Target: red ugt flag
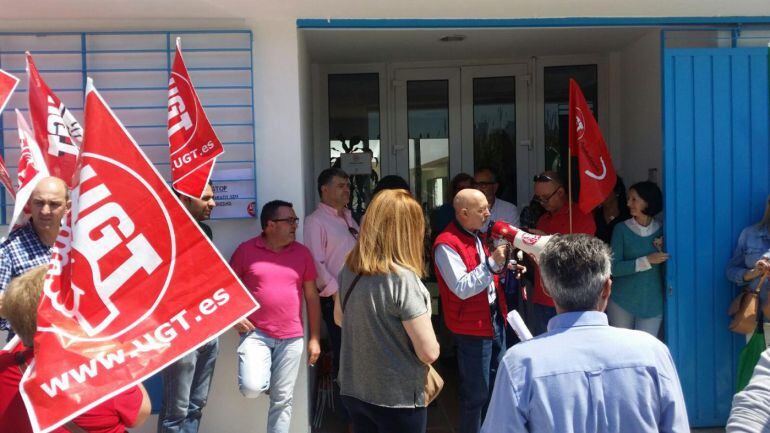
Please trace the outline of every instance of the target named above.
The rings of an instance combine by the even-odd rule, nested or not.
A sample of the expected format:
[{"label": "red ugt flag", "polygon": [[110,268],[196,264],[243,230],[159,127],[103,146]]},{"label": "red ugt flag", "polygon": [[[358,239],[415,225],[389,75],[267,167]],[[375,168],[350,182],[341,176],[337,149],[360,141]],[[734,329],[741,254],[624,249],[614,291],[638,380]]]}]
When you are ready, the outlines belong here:
[{"label": "red ugt flag", "polygon": [[610,155],[598,125],[578,85],[574,80],[570,78],[569,97],[569,147],[571,156],[577,155],[580,177],[579,207],[582,212],[589,213],[598,205],[603,202],[612,191],[616,182],[616,175]]},{"label": "red ugt flag", "polygon": [[30,128],[21,112],[17,109],[15,112],[17,121],[19,142],[20,144],[20,155],[17,172],[17,187],[12,218],[9,224],[9,232],[25,223],[29,217],[29,212],[27,205],[32,192],[37,185],[39,181],[48,176],[50,176],[39,146]]},{"label": "red ugt flag", "polygon": [[172,183],[176,190],[191,197],[200,198],[211,175],[215,158],[224,152],[223,146],[217,137],[205,113],[191,81],[181,53],[181,40],[176,38],[176,53],[169,81],[168,106],[168,134],[171,165]]},{"label": "red ugt flag", "polygon": [[58,177],[65,181],[71,188],[74,184],[74,177],[83,132],[80,125],[72,114],[44,82],[35,65],[31,55],[27,53],[26,57],[29,82],[28,94],[30,115],[36,138],[40,146],[48,168],[52,176]]},{"label": "red ugt flag", "polygon": [[16,192],[11,180],[10,175],[7,169],[4,159],[0,156],[0,181],[12,197],[16,197]]},{"label": "red ugt flag", "polygon": [[181,206],[170,189],[88,80],[85,114],[86,128],[76,186],[71,192],[72,208],[55,243],[38,313],[38,331],[34,338],[35,359],[22,378],[21,391],[35,432],[47,432],[154,374],[193,349],[215,337],[259,307],[196,223]]},{"label": "red ugt flag", "polygon": [[16,77],[0,69],[0,114],[2,113],[10,98],[17,86],[20,80]]},{"label": "red ugt flag", "polygon": [[[19,82],[18,78],[0,69],[0,113],[1,115],[10,98],[17,86]],[[0,156],[0,180],[11,196],[15,197],[16,192],[14,188],[4,160]]]}]

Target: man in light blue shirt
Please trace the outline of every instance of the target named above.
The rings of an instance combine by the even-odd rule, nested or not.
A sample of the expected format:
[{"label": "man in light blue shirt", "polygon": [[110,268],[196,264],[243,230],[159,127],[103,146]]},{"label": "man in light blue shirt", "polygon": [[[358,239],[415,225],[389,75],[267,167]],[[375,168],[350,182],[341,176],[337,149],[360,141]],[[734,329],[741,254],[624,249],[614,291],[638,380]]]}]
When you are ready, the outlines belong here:
[{"label": "man in light blue shirt", "polygon": [[604,313],[611,291],[610,268],[610,250],[601,240],[587,235],[561,235],[551,239],[540,257],[541,274],[546,291],[554,300],[558,314],[548,322],[548,332],[528,341],[516,345],[507,351],[499,368],[490,405],[482,429],[482,433],[546,432],[553,433],[605,433],[690,432],[686,410],[678,375],[667,347],[651,335],[638,331],[610,327]]}]

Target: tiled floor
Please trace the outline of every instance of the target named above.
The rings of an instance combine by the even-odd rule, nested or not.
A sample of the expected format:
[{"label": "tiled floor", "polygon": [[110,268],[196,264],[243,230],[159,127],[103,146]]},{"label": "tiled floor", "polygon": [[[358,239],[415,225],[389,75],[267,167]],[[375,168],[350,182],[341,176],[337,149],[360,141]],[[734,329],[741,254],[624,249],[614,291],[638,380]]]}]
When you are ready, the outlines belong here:
[{"label": "tiled floor", "polygon": [[[455,433],[458,419],[457,365],[454,359],[442,359],[437,363],[436,368],[445,380],[445,386],[437,400],[428,408],[428,422],[427,433]],[[347,433],[346,427],[335,417],[330,416],[326,418],[322,428],[314,431],[314,433]],[[724,433],[724,428],[710,428],[708,429],[693,429],[692,433]]]}]

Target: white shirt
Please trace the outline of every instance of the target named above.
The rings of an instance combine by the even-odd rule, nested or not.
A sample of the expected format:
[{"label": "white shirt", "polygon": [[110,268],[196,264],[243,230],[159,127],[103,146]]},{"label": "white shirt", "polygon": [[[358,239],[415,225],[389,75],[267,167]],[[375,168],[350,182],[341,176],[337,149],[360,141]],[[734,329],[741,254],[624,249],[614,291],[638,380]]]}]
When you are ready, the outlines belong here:
[{"label": "white shirt", "polygon": [[490,216],[488,222],[482,230],[487,230],[493,221],[504,221],[516,227],[518,227],[520,223],[519,211],[515,205],[502,199],[496,198],[494,203],[490,210]]},{"label": "white shirt", "polygon": [[[636,235],[642,237],[649,237],[660,228],[660,223],[654,219],[647,226],[643,226],[637,222],[635,218],[631,217],[623,223]],[[635,267],[636,272],[642,272],[653,268],[646,256],[636,258]]]}]

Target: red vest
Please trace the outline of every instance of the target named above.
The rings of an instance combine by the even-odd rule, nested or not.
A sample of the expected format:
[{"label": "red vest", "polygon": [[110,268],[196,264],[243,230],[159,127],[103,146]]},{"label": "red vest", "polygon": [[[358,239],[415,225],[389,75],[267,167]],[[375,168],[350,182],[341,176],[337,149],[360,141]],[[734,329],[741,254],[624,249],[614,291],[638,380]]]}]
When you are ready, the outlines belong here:
[{"label": "red vest", "polygon": [[[438,282],[444,320],[448,329],[456,334],[493,338],[493,334],[487,289],[465,300],[461,299],[449,289],[438,268],[435,266],[435,272]],[[459,227],[457,222],[453,220],[435,240],[433,249],[442,244],[448,246],[459,254],[468,272],[476,268],[481,262],[476,248],[475,237]],[[495,274],[494,281],[497,297],[497,305],[504,318],[507,313],[504,293],[499,283],[499,278]],[[488,247],[482,242],[485,253],[489,254]]]}]

